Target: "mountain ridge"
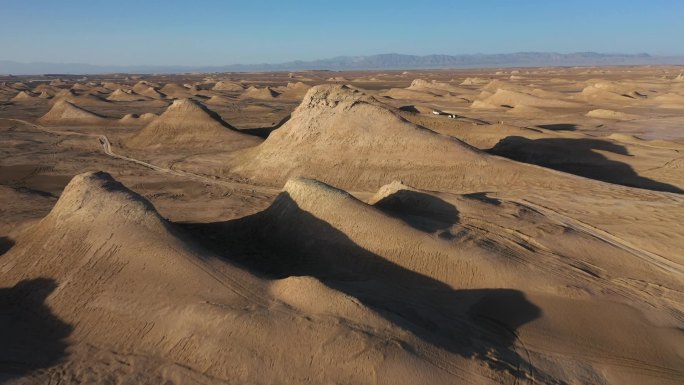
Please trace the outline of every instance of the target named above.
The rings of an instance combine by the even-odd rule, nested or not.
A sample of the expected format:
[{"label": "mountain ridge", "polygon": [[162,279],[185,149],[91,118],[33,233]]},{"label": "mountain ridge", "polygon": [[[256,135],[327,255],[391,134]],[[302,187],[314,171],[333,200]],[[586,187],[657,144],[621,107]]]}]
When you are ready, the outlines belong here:
[{"label": "mountain ridge", "polygon": [[436,54],[420,56],[394,53],[360,56],[340,56],[309,61],[299,60],[279,63],[243,64],[234,64],[214,66],[139,65],[113,66],[82,63],[58,63],[40,62],[24,63],[7,60],[0,60],[0,74],[27,75],[52,74],[94,74],[117,73],[147,73],[226,72],[277,71],[332,70],[367,70],[436,69],[460,68],[507,67],[563,66],[674,64],[684,64],[684,56],[656,56],[645,53],[631,54],[585,52],[567,53],[541,52],[517,52],[500,54],[464,54],[456,55]]}]

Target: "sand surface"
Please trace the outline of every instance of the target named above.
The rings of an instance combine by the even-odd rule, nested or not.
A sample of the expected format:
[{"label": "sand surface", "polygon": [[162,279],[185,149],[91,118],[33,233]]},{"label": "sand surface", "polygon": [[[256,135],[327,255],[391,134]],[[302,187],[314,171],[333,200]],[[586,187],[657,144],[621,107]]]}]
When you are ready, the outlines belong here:
[{"label": "sand surface", "polygon": [[90,383],[227,384],[680,384],[684,382],[684,98],[680,67],[641,67],[529,68],[439,71],[328,72],[140,76],[8,77],[0,80],[0,384]]}]

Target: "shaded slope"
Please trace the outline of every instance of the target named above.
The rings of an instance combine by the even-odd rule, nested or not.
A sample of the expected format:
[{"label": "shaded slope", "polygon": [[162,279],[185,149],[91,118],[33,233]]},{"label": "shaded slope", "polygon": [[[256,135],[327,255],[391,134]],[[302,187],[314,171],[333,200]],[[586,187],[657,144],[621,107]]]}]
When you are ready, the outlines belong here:
[{"label": "shaded slope", "polygon": [[[148,202],[103,173],[86,173],[74,178],[48,216],[20,236],[15,246],[0,261],[0,287],[20,287],[23,280],[48,279],[54,290],[46,302],[65,331],[54,335],[58,341],[69,333],[69,357],[64,364],[58,363],[63,345],[57,347],[57,367],[30,373],[35,383],[43,383],[51,378],[66,382],[84,380],[83,373],[87,373],[89,382],[99,383],[104,381],[160,383],[171,380],[184,383],[267,382],[312,383],[341,382],[367,384],[375,383],[378,375],[390,383],[414,383],[427,379],[434,383],[446,383],[453,379],[452,368],[485,384],[494,384],[502,377],[485,366],[438,350],[362,305],[353,298],[323,285],[313,278],[292,278],[271,282],[256,278],[204,251],[172,224],[160,217]],[[39,354],[43,346],[23,345],[20,351],[34,355],[12,356],[30,367],[40,368]],[[449,369],[435,368],[434,362],[448,362]],[[7,345],[3,344],[0,351],[6,354]],[[335,369],[330,371],[330,362],[336,362]]]},{"label": "shaded slope", "polygon": [[229,146],[233,148],[239,148],[253,146],[260,142],[257,138],[240,133],[221,120],[219,116],[193,100],[187,99],[182,99],[174,102],[164,113],[142,129],[138,134],[128,140],[126,144],[133,148],[151,148],[186,147],[199,146],[212,148]]},{"label": "shaded slope", "polygon": [[105,118],[92,112],[86,110],[65,100],[58,100],[47,113],[37,120],[42,124],[54,125],[63,124],[85,125],[94,124],[100,124],[106,122]]}]

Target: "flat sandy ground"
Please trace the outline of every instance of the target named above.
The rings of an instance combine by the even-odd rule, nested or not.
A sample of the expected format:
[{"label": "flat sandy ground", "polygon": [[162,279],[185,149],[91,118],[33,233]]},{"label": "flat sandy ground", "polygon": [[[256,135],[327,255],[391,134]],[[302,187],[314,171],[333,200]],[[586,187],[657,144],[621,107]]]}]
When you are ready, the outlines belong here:
[{"label": "flat sandy ground", "polygon": [[651,66],[408,71],[329,72],[143,76],[4,77],[0,83],[0,327],[0,383],[370,383],[434,383],[681,384],[684,380],[684,84],[683,67]]}]

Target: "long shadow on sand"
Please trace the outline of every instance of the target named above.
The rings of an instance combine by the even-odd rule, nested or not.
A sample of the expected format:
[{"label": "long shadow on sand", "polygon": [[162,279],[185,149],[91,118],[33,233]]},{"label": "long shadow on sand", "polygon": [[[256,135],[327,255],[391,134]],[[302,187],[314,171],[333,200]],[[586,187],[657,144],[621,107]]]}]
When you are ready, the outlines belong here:
[{"label": "long shadow on sand", "polygon": [[267,139],[270,134],[274,131],[279,128],[286,123],[290,119],[291,115],[288,115],[272,126],[253,128],[247,128],[239,129],[240,132],[251,135],[259,137],[263,139]]},{"label": "long shadow on sand", "polygon": [[385,197],[373,205],[387,214],[403,221],[416,229],[430,233],[433,233],[440,230],[446,230],[459,221],[459,213],[455,206],[435,196],[418,191],[403,189]]},{"label": "long shadow on sand", "polygon": [[54,291],[57,286],[53,280],[41,278],[18,282],[14,287],[6,288],[0,288],[0,383],[29,374],[35,371],[56,365],[67,357],[66,349],[68,345],[65,339],[72,333],[72,327],[55,316],[44,302],[50,293]]},{"label": "long shadow on sand", "polygon": [[8,237],[0,236],[0,256],[4,254],[11,249],[14,245],[14,241]]},{"label": "long shadow on sand", "polygon": [[269,209],[249,217],[223,223],[183,225],[207,247],[259,275],[271,278],[306,275],[315,277],[330,287],[354,297],[389,321],[434,346],[471,359],[477,359],[496,370],[507,372],[519,379],[528,378],[526,373],[533,372],[537,379],[546,377],[536,369],[516,349],[516,330],[521,326],[539,317],[542,311],[527,299],[522,292],[510,289],[479,289],[456,290],[440,281],[400,266],[358,245],[343,233],[328,223],[299,208],[287,193],[281,193]]},{"label": "long shadow on sand", "polygon": [[576,124],[566,123],[559,123],[555,124],[549,124],[537,125],[536,127],[554,131],[575,131],[577,130],[577,126]]},{"label": "long shadow on sand", "polygon": [[604,151],[626,156],[630,155],[625,147],[612,142],[596,139],[547,138],[534,140],[518,136],[510,136],[501,140],[492,148],[488,150],[489,153],[509,158],[518,161],[537,165],[585,177],[615,184],[652,190],[679,193],[684,193],[684,190],[672,185],[660,182],[638,175],[632,167],[627,164],[610,159],[595,150]]}]

